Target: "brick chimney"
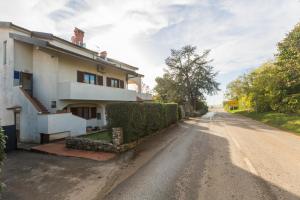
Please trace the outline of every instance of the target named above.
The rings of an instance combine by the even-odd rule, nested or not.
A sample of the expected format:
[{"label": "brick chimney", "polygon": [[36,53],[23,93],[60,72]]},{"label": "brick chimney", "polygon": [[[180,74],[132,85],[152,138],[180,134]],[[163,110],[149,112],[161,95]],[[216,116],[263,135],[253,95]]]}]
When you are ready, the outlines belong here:
[{"label": "brick chimney", "polygon": [[107,55],[107,52],[105,51],[103,51],[99,53],[99,56],[104,59],[106,59]]},{"label": "brick chimney", "polygon": [[73,43],[80,46],[84,46],[83,40],[84,36],[84,31],[81,30],[75,27],[74,32],[74,37],[73,35],[71,39],[72,43]]}]

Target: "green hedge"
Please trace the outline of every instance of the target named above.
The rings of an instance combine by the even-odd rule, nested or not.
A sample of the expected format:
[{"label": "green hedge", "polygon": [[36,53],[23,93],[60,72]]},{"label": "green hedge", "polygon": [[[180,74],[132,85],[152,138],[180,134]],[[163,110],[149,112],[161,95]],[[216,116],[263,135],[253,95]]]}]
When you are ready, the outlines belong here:
[{"label": "green hedge", "polygon": [[108,125],[109,128],[116,127],[122,127],[124,134],[124,142],[126,143],[131,142],[137,140],[141,137],[146,136],[172,124],[177,122],[177,112],[178,108],[177,104],[145,103],[137,103],[126,102],[122,103],[114,103],[108,104],[106,108]]}]

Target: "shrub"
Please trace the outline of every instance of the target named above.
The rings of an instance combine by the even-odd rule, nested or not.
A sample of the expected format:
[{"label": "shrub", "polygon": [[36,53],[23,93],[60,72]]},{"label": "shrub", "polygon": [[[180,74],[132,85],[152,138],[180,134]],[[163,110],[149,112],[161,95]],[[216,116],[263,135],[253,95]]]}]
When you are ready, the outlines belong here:
[{"label": "shrub", "polygon": [[163,127],[162,121],[164,120],[164,116],[162,115],[163,111],[163,107],[162,104],[158,103],[144,103],[145,121],[145,135],[150,134],[157,131]]},{"label": "shrub", "polygon": [[173,123],[176,123],[177,119],[177,104],[145,103],[137,103],[126,102],[122,103],[114,103],[108,104],[106,108],[107,112],[107,119],[109,128],[118,127],[122,127],[124,135],[124,142],[127,143],[137,140],[141,137],[148,135],[168,126]]},{"label": "shrub", "polygon": [[182,111],[180,106],[178,106],[178,120],[181,120],[182,118]]},{"label": "shrub", "polygon": [[[0,165],[2,168],[4,157],[5,159],[5,149],[6,137],[4,133],[4,131],[0,126]],[[3,185],[3,183],[0,183],[0,191],[2,191]],[[1,168],[0,170],[1,172]]]},{"label": "shrub", "polygon": [[165,103],[167,104],[163,104],[165,111],[164,109],[165,119],[165,127],[166,127],[172,124],[172,123],[176,123],[177,119],[178,121],[178,116],[177,111],[178,113],[178,107],[176,103]]},{"label": "shrub", "polygon": [[145,132],[144,131],[145,124],[144,109],[143,105],[140,103],[111,103],[113,104],[108,104],[106,108],[107,111],[107,115],[108,125],[110,128],[115,127],[121,127],[123,128],[124,136],[124,141],[126,142],[130,142],[136,140],[137,140],[141,133]]}]

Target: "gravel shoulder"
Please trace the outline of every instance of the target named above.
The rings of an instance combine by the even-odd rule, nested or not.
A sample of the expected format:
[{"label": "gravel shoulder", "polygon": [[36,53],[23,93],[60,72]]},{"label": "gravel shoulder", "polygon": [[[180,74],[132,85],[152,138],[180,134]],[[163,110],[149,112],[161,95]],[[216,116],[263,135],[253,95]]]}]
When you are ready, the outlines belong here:
[{"label": "gravel shoulder", "polygon": [[101,191],[109,180],[114,176],[115,172],[119,170],[119,166],[116,161],[102,162],[85,159],[68,157],[56,156],[31,152],[21,151],[16,151],[8,154],[3,167],[2,178],[6,186],[2,194],[2,199],[9,200],[69,200],[80,200],[84,199],[86,200],[95,198]]}]

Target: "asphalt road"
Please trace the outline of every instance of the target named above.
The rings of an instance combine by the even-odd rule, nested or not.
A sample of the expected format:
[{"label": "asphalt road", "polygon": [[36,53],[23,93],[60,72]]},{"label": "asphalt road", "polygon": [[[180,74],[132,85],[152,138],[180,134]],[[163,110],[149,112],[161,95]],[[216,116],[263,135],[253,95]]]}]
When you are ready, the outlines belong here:
[{"label": "asphalt road", "polygon": [[199,119],[194,119],[181,123],[173,132],[174,139],[157,153],[131,176],[119,184],[104,199],[115,199],[138,200],[149,199],[153,200],[184,199],[191,200],[195,199],[212,200],[228,200],[259,199],[268,200],[285,199],[289,200],[300,199],[300,137],[259,123],[244,117],[229,114],[222,112],[212,112]]}]

